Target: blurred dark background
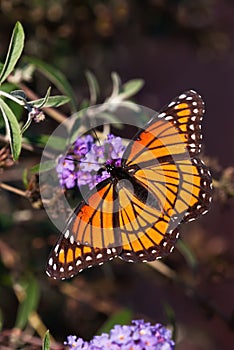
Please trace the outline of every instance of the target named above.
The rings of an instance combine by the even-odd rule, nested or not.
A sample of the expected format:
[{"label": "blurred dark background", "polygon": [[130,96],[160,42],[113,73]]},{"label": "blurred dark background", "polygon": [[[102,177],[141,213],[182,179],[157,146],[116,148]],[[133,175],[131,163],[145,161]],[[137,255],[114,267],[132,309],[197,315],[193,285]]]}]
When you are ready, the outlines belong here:
[{"label": "blurred dark background", "polygon": [[[233,277],[234,247],[234,204],[233,200],[234,186],[233,141],[234,121],[233,108],[234,92],[233,88],[234,74],[234,5],[233,1],[209,0],[173,0],[135,0],[77,1],[59,0],[42,1],[2,0],[0,6],[0,58],[4,58],[13,28],[17,20],[22,23],[26,33],[26,43],[24,54],[40,58],[61,70],[72,84],[79,103],[88,94],[84,71],[89,68],[96,76],[100,84],[103,98],[111,92],[111,71],[117,71],[123,82],[136,78],[145,79],[145,87],[135,98],[135,102],[157,110],[179,93],[188,89],[196,89],[202,96],[206,104],[206,113],[203,125],[204,144],[202,157],[210,167],[215,181],[215,191],[213,204],[209,213],[197,221],[181,228],[183,239],[195,255],[198,265],[194,271],[178,249],[164,261],[184,282],[194,286],[194,291],[143,264],[129,264],[117,261],[84,272],[70,282],[55,282],[46,278],[44,268],[49,250],[58,233],[49,222],[45,213],[32,208],[25,199],[4,191],[0,191],[0,204],[4,219],[1,224],[0,249],[1,254],[0,301],[4,329],[11,329],[14,325],[17,307],[17,301],[9,281],[29,271],[36,276],[40,287],[41,295],[38,313],[57,341],[62,342],[68,334],[76,334],[89,340],[111,314],[123,308],[127,308],[133,311],[134,318],[144,318],[153,322],[168,323],[168,316],[165,310],[169,307],[174,311],[177,330],[177,350],[210,350],[234,348],[234,281]],[[23,168],[35,164],[36,157],[24,151],[19,165],[2,175],[5,182],[17,184],[20,188]],[[41,97],[46,92],[45,80],[38,74],[30,86]],[[19,263],[15,267],[6,263],[4,258],[8,249]]]}]

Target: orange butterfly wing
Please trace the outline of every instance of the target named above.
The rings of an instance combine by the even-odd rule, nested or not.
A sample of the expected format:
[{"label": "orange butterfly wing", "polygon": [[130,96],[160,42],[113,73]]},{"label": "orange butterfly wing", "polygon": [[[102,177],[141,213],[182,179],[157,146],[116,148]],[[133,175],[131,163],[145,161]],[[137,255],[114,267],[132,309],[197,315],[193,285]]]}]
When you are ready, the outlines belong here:
[{"label": "orange butterfly wing", "polygon": [[129,175],[123,180],[119,181],[113,178],[108,179],[98,184],[85,200],[78,206],[57,243],[48,260],[47,274],[55,278],[66,278],[71,277],[85,268],[100,264],[117,256],[127,261],[150,261],[162,256],[169,254],[172,250],[178,237],[178,226],[181,221],[185,222],[193,220],[208,210],[211,197],[211,177],[209,171],[198,157],[201,144],[201,122],[204,111],[204,105],[200,96],[195,92],[191,90],[176,98],[154,118],[150,121],[144,130],[139,132],[130,143],[123,155],[122,168]]},{"label": "orange butterfly wing", "polygon": [[[200,96],[195,92],[190,90],[175,98],[167,107],[162,109],[157,118],[153,118],[144,131],[139,132],[130,144],[123,156],[123,167],[132,170],[134,178],[144,184],[148,191],[154,194],[161,204],[162,214],[156,221],[154,225],[146,230],[141,236],[124,246],[120,256],[127,261],[149,261],[168,254],[178,237],[178,225],[182,222],[192,221],[209,210],[212,191],[212,183],[211,174],[204,164],[197,156],[200,152],[201,142],[201,123],[204,111],[204,104]],[[131,236],[129,232],[125,232],[126,236]]]}]

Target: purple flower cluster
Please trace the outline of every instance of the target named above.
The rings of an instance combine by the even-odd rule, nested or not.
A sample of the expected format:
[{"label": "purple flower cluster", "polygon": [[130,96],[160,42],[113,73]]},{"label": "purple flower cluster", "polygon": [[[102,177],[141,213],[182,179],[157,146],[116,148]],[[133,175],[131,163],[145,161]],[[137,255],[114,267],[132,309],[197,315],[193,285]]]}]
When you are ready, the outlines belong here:
[{"label": "purple flower cluster", "polygon": [[124,325],[125,326],[116,325],[111,329],[110,334],[103,333],[103,334],[99,336],[95,336],[90,342],[85,341],[81,338],[77,338],[76,336],[68,336],[67,340],[64,344],[69,346],[69,350],[129,350],[170,350],[174,349],[175,345],[174,341],[171,338],[171,331],[167,329],[160,324],[151,325],[150,323],[145,323],[144,320],[134,320],[130,326]]},{"label": "purple flower cluster", "polygon": [[114,160],[116,166],[120,165],[120,160],[123,154],[125,148],[122,143],[122,139],[111,134],[104,141],[103,145],[99,145],[93,138],[91,135],[77,138],[70,150],[68,152],[66,156],[60,156],[56,169],[59,179],[60,185],[65,188],[70,189],[76,186],[80,187],[81,186],[88,185],[91,190],[96,184],[109,177],[109,174],[105,170],[100,173],[102,174],[97,173],[100,168],[109,160]]}]

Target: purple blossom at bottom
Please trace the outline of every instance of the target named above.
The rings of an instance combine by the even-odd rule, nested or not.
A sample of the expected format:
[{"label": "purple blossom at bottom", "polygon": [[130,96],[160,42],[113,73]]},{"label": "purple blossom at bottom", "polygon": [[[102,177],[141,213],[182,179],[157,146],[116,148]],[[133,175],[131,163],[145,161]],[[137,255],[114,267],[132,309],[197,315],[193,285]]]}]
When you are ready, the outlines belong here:
[{"label": "purple blossom at bottom", "polygon": [[111,329],[110,334],[104,333],[100,336],[96,336],[89,342],[85,341],[81,338],[77,338],[76,336],[67,336],[67,342],[63,343],[67,345],[69,350],[173,350],[175,346],[174,342],[171,338],[171,331],[166,328],[160,324],[151,325],[150,323],[145,323],[144,320],[133,320],[131,325],[115,325],[113,329]]}]

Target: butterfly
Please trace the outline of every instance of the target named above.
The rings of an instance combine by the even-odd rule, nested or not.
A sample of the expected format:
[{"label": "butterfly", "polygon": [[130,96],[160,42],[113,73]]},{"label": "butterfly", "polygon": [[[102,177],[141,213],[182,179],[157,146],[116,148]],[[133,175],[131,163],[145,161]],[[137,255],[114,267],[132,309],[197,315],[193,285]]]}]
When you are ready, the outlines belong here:
[{"label": "butterfly", "polygon": [[87,268],[98,265],[118,257],[128,262],[147,262],[163,257],[171,253],[179,236],[178,228],[180,224],[194,220],[209,210],[212,194],[212,180],[210,172],[199,157],[202,137],[201,132],[201,123],[204,112],[204,103],[200,95],[192,89],[183,93],[174,99],[165,107],[161,109],[158,115],[153,117],[144,128],[140,130],[130,142],[123,154],[120,164],[116,165],[115,160],[108,160],[103,167],[111,175],[99,183],[88,193],[73,212],[49,257],[47,267],[47,275],[56,279],[67,279]]}]

